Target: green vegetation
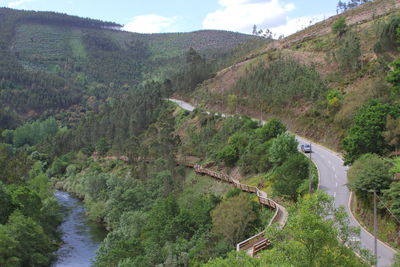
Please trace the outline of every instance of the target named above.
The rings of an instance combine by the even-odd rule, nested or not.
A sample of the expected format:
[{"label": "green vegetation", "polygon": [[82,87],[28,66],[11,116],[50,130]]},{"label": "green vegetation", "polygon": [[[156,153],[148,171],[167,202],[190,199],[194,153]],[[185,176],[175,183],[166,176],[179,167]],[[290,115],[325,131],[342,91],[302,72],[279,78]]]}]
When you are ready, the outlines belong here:
[{"label": "green vegetation", "polygon": [[396,119],[400,114],[399,106],[381,103],[375,100],[371,100],[368,104],[365,105],[359,110],[354,118],[354,125],[348,131],[347,135],[343,141],[343,146],[346,151],[345,158],[345,163],[350,163],[352,162],[361,155],[365,153],[375,153],[380,154],[385,153],[388,149],[388,145],[385,141],[383,133],[386,128],[386,119],[389,114]]},{"label": "green vegetation", "polygon": [[297,149],[298,143],[296,140],[294,135],[286,133],[285,133],[278,135],[273,141],[269,150],[269,153],[271,162],[277,166],[282,165],[288,159],[290,155],[295,154],[297,153]]},{"label": "green vegetation", "polygon": [[264,105],[277,105],[281,107],[296,100],[304,99],[306,101],[312,101],[318,99],[327,89],[326,85],[318,73],[313,66],[308,66],[302,65],[291,59],[281,58],[266,65],[263,63],[259,63],[248,70],[248,74],[239,80],[235,86],[234,91],[241,95],[254,98],[258,98],[258,101],[263,101]]},{"label": "green vegetation", "polygon": [[[247,117],[234,116],[227,118],[197,110],[192,113],[184,112],[160,99],[175,93],[189,96],[222,67],[249,58],[249,63],[237,66],[243,73],[237,76],[220,97],[211,98],[208,91],[202,93],[219,105],[221,100],[233,114],[244,105],[294,117],[307,134],[318,137],[321,131],[343,140],[346,163],[354,163],[349,172],[352,188],[367,209],[370,197],[367,191],[377,190],[381,201],[398,216],[400,207],[399,182],[391,179],[400,169],[398,160],[390,161],[381,157],[399,148],[399,64],[397,56],[399,24],[398,17],[382,18],[382,28],[374,33],[362,21],[359,28],[347,24],[344,17],[328,26],[329,35],[311,35],[304,41],[282,40],[283,50],[255,50],[265,43],[256,38],[228,32],[203,31],[190,33],[144,35],[111,30],[115,24],[51,13],[19,11],[1,8],[2,25],[0,32],[0,201],[7,207],[0,210],[0,266],[41,266],[50,264],[59,239],[56,228],[60,221],[57,204],[52,194],[52,186],[72,192],[84,200],[89,218],[105,225],[109,232],[101,246],[94,266],[230,266],[234,265],[303,266],[365,266],[350,250],[356,250],[369,263],[374,262],[355,242],[356,231],[350,227],[343,210],[334,209],[330,198],[319,192],[311,196],[307,195],[311,163],[297,151],[297,142],[279,119],[271,119],[263,126]],[[228,191],[228,185],[215,182],[176,165],[176,156],[192,159],[214,169],[229,173],[239,167],[242,175],[260,188],[266,188],[291,206],[289,221],[283,231],[267,227],[267,234],[274,246],[255,259],[231,252],[236,243],[266,228],[273,211],[262,209],[252,196],[237,189]],[[377,43],[373,48],[364,36],[376,36]],[[386,216],[385,208],[380,207],[381,216]]]},{"label": "green vegetation", "polygon": [[286,128],[280,121],[275,118],[268,121],[262,126],[246,117],[239,117],[221,118],[212,115],[198,114],[199,126],[195,128],[187,127],[188,142],[183,144],[183,150],[185,154],[194,155],[202,158],[206,162],[213,162],[222,163],[228,167],[239,166],[243,175],[262,174],[263,180],[258,182],[263,184],[265,176],[269,185],[271,184],[274,195],[281,196],[296,202],[298,197],[304,194],[308,191],[309,179],[309,162],[305,156],[298,152],[298,144],[293,135],[286,133]]},{"label": "green vegetation", "polygon": [[391,86],[392,92],[394,96],[398,96],[400,92],[400,59],[397,59],[391,63],[392,70],[391,70],[386,78],[386,81],[391,84]]},{"label": "green vegetation", "polygon": [[219,203],[211,213],[211,215],[213,226],[211,231],[217,236],[221,236],[222,240],[233,246],[250,236],[252,228],[256,226],[257,214],[256,206],[252,204],[252,203],[248,196],[244,194],[240,194],[236,196],[233,196],[227,200]]},{"label": "green vegetation", "polygon": [[[348,225],[348,219],[343,209],[334,209],[333,202],[325,193],[317,192],[312,197],[302,200],[298,203],[289,211],[291,215],[287,225],[282,231],[271,228],[266,228],[266,234],[271,240],[273,244],[273,248],[262,253],[256,258],[251,258],[246,255],[238,255],[231,253],[226,259],[218,258],[210,261],[204,266],[260,266],[320,266],[324,265],[341,266],[369,266],[363,262],[353,253],[351,249],[358,251],[367,262],[372,263],[375,261],[361,249],[359,242],[351,241],[358,234],[356,229]],[[342,241],[338,241],[337,236],[340,236]],[[344,243],[349,247],[343,247]],[[331,219],[326,219],[328,215]]]},{"label": "green vegetation", "polygon": [[[113,153],[124,151],[129,155],[128,163],[115,159],[95,159],[85,155],[83,150],[69,153],[55,159],[47,172],[61,188],[73,192],[84,199],[90,218],[103,222],[112,230],[102,244],[95,262],[95,266],[106,266],[122,264],[141,266],[175,263],[198,265],[232,250],[237,242],[253,234],[267,223],[273,212],[268,210],[262,211],[258,203],[251,199],[250,195],[233,190],[224,195],[228,184],[222,193],[216,194],[206,190],[205,192],[193,191],[193,182],[188,181],[182,167],[176,167],[174,155],[180,147],[179,139],[173,133],[189,119],[188,113],[182,118],[174,117],[174,108],[170,105],[153,106],[153,119],[136,136],[124,137],[132,141],[132,146],[128,146],[121,150],[114,143],[122,137],[117,135],[107,140],[115,140],[109,143],[102,136],[95,147],[98,152],[103,151],[103,155],[107,155],[106,149],[102,150],[107,144],[112,144]],[[242,120],[232,117],[230,124],[240,125]],[[147,163],[136,158],[153,158]],[[100,113],[99,117],[107,117],[110,113]],[[115,123],[119,123],[123,117],[119,116]],[[88,119],[85,123],[94,123]],[[76,130],[70,129],[71,135]],[[101,131],[95,133],[101,136]],[[199,190],[205,190],[200,185]],[[231,227],[226,227],[228,222]]]},{"label": "green vegetation", "polygon": [[393,214],[397,218],[399,218],[400,216],[400,183],[398,182],[393,182],[392,184],[391,182],[390,188],[386,190],[384,190],[384,198],[387,203],[389,203],[389,208]]},{"label": "green vegetation", "polygon": [[290,156],[281,166],[276,169],[275,174],[277,178],[272,187],[275,193],[281,196],[289,197],[294,201],[296,201],[301,189],[301,185],[305,182],[309,175],[309,162],[303,155],[294,153],[294,155]]},{"label": "green vegetation", "polygon": [[[129,91],[133,91],[147,80],[162,80],[184,70],[185,52],[192,47],[202,54],[202,71],[207,70],[206,77],[199,69],[199,65],[188,71],[192,76],[190,83],[192,87],[206,78],[222,64],[230,59],[230,52],[238,45],[257,38],[247,35],[221,31],[203,31],[185,34],[158,34],[150,35],[130,33],[111,29],[121,26],[116,24],[46,12],[18,11],[1,7],[0,14],[2,18],[0,62],[0,115],[1,129],[14,128],[27,119],[58,114],[62,110],[72,112],[77,109],[83,110],[88,107],[87,99],[99,105],[109,97],[120,97]],[[258,47],[260,43],[250,47]],[[178,76],[176,82],[181,81]]]},{"label": "green vegetation", "polygon": [[398,30],[400,26],[400,17],[398,16],[394,16],[385,24],[380,34],[378,42],[375,44],[374,51],[377,53],[381,54],[385,52],[398,50],[397,49],[398,45],[398,40],[399,36],[398,34]]},{"label": "green vegetation", "polygon": [[350,31],[345,34],[343,32],[343,37],[339,40],[340,44],[339,48],[334,52],[334,57],[339,66],[340,72],[345,73],[349,71],[358,71],[361,65],[360,62],[361,51],[360,46],[360,42],[357,36]]},{"label": "green vegetation", "polygon": [[198,84],[210,78],[211,78],[213,68],[211,64],[207,62],[205,58],[203,57],[196,51],[192,47],[186,54],[186,66],[185,70],[175,75],[172,79],[174,87],[177,91],[183,91],[185,92],[193,90]]},{"label": "green vegetation", "polygon": [[44,121],[36,121],[31,123],[27,123],[19,127],[13,131],[11,130],[6,130],[2,132],[3,137],[4,137],[6,142],[12,143],[14,146],[19,147],[26,145],[32,146],[40,143],[46,138],[52,137],[56,134],[58,130],[58,126],[56,121],[54,118],[50,118]]},{"label": "green vegetation", "polygon": [[360,198],[367,199],[370,197],[372,192],[377,192],[377,194],[382,194],[383,191],[389,188],[392,179],[389,172],[388,162],[382,159],[378,156],[374,154],[365,154],[356,161],[355,161],[348,173],[348,177],[350,184],[350,186],[356,193]]},{"label": "green vegetation", "polygon": [[[61,220],[58,213],[58,204],[56,200],[53,196],[53,191],[51,183],[43,172],[44,162],[38,160],[34,161],[26,153],[22,152],[15,154],[11,152],[6,156],[3,149],[0,158],[0,163],[2,171],[0,175],[0,197],[2,209],[0,216],[0,265],[5,266],[45,266],[49,265],[53,257],[53,251],[57,248],[58,236],[57,227]],[[18,173],[13,171],[19,169]],[[27,173],[30,167],[31,171]]]},{"label": "green vegetation", "polygon": [[340,36],[344,34],[347,30],[347,26],[345,17],[342,17],[338,19],[332,24],[332,31],[334,34],[338,34]]}]

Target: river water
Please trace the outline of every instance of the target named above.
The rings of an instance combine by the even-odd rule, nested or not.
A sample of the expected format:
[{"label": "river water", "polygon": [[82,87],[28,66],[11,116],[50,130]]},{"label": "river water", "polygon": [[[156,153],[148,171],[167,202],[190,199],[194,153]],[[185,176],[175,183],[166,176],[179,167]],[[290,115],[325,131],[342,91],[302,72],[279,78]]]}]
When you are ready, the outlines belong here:
[{"label": "river water", "polygon": [[106,237],[106,231],[97,224],[89,221],[85,215],[85,209],[81,200],[74,197],[69,193],[56,190],[55,196],[62,207],[62,211],[64,220],[59,229],[62,233],[63,244],[56,253],[57,257],[56,262],[51,266],[56,267],[83,267],[90,266],[96,255],[96,252],[101,242]]}]

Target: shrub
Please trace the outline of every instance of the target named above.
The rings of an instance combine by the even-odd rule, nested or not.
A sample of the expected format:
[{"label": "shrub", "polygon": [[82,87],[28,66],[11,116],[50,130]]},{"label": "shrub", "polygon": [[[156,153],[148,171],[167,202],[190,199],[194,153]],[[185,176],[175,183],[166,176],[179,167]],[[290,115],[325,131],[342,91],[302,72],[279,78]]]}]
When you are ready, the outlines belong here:
[{"label": "shrub", "polygon": [[298,143],[296,140],[294,135],[287,133],[285,133],[280,135],[275,139],[274,139],[268,152],[271,162],[275,164],[276,165],[280,165],[286,161],[290,155],[291,155],[297,152]]},{"label": "shrub", "polygon": [[110,148],[111,146],[108,141],[104,138],[102,138],[97,142],[96,146],[96,150],[99,154],[103,156],[104,155],[105,155]]},{"label": "shrub", "polygon": [[387,203],[389,203],[389,207],[394,216],[396,216],[398,219],[400,216],[400,182],[393,182],[390,187],[389,189],[383,191],[384,193],[384,197]]},{"label": "shrub", "polygon": [[358,37],[353,33],[349,31],[341,41],[341,46],[334,52],[335,59],[339,65],[341,72],[352,71],[357,71],[360,67],[360,61],[359,59],[361,55],[360,42]]},{"label": "shrub", "polygon": [[246,234],[249,230],[250,226],[256,219],[256,214],[253,210],[252,204],[248,197],[244,194],[240,194],[240,195],[232,197],[224,201],[217,205],[215,209],[211,211],[212,225],[212,232],[216,235],[227,241],[229,244],[234,245],[239,241],[245,238]]},{"label": "shrub", "polygon": [[342,100],[343,100],[343,96],[341,92],[338,90],[332,89],[333,90],[329,90],[327,93],[326,99],[329,107],[331,107],[335,108],[339,107]]},{"label": "shrub", "polygon": [[217,159],[220,160],[224,161],[226,165],[231,166],[233,166],[239,158],[238,151],[232,146],[227,146],[217,152]]},{"label": "shrub", "polygon": [[332,24],[332,31],[334,34],[338,34],[340,36],[346,33],[348,27],[347,26],[346,22],[345,17],[342,17],[338,19]]},{"label": "shrub", "polygon": [[300,153],[295,154],[290,156],[281,166],[277,168],[275,174],[276,178],[272,186],[275,193],[282,196],[286,196],[290,197],[294,201],[296,201],[299,187],[304,183],[304,180],[308,178],[309,172],[309,163],[307,159],[304,155]]},{"label": "shrub", "polygon": [[272,118],[262,127],[256,130],[256,133],[258,137],[259,138],[264,142],[276,137],[281,134],[285,133],[287,130],[286,126],[278,119],[276,118]]},{"label": "shrub", "polygon": [[398,40],[399,38],[398,33],[400,26],[400,16],[396,16],[391,19],[383,28],[378,40],[374,47],[374,48],[375,53],[383,53],[389,51],[395,51],[399,45]]},{"label": "shrub", "polygon": [[350,188],[355,191],[357,195],[365,199],[366,199],[371,192],[376,191],[379,195],[384,190],[389,188],[391,181],[391,177],[389,173],[389,167],[387,161],[381,159],[378,155],[374,154],[365,154],[353,163],[348,173],[350,184]]},{"label": "shrub", "polygon": [[398,59],[391,63],[391,65],[392,69],[389,72],[386,78],[386,81],[391,84],[391,86],[392,94],[396,96],[400,93],[400,59]]}]

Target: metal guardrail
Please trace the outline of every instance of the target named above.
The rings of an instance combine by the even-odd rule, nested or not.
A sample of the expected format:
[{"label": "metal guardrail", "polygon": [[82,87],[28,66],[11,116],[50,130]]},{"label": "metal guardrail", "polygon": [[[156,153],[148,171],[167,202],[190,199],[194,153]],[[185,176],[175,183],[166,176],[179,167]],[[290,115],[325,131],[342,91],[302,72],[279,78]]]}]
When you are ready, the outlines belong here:
[{"label": "metal guardrail", "polygon": [[[256,187],[242,184],[228,175],[221,173],[205,168],[200,165],[177,160],[177,163],[184,166],[194,168],[195,172],[207,175],[214,178],[233,184],[237,188],[241,189],[243,191],[253,193],[257,195],[258,200],[261,205],[266,206],[270,208],[275,209],[275,213],[268,225],[269,227],[274,223],[278,223],[281,230],[286,224],[288,215],[286,209],[277,203],[273,200],[265,197],[267,194]],[[239,243],[238,243],[236,247],[237,251],[242,250],[247,250],[249,255],[254,256],[258,252],[270,246],[270,240],[264,236],[265,232],[263,231]]]}]

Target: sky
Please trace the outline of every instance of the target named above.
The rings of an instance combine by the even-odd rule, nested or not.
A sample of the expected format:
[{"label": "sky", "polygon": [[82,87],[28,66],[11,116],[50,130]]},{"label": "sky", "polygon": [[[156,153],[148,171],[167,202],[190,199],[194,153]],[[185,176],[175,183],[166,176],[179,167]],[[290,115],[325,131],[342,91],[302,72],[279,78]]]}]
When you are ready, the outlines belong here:
[{"label": "sky", "polygon": [[258,29],[270,29],[275,36],[289,35],[314,23],[335,14],[338,0],[214,0],[105,0],[0,0],[0,6],[18,9],[42,11],[52,11],[118,23],[124,25],[124,30],[135,32],[148,33],[173,32],[185,32],[206,29],[226,30],[251,34],[255,24]]}]

